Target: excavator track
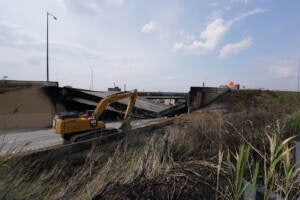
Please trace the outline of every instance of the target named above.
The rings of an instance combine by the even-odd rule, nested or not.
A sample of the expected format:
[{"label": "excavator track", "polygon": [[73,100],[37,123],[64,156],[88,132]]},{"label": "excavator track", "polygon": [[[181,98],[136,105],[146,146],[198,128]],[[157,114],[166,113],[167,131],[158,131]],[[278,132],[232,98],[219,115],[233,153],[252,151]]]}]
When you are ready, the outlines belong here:
[{"label": "excavator track", "polygon": [[122,131],[123,130],[115,129],[95,129],[97,130],[87,131],[80,133],[74,134],[70,136],[67,138],[63,138],[64,140],[64,144],[70,144],[86,140],[95,138],[108,136],[121,133]]}]

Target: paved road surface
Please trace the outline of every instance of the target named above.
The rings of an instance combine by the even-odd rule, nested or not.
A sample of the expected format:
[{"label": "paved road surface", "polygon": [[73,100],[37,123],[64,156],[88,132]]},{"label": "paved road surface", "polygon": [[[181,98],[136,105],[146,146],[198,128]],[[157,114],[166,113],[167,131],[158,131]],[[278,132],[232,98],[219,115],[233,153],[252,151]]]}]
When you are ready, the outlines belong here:
[{"label": "paved road surface", "polygon": [[[51,128],[47,129],[35,130],[16,130],[4,131],[0,131],[0,156],[7,152],[15,152],[31,150],[48,147],[55,145],[62,144],[63,141],[60,135],[54,134]],[[133,128],[138,126],[142,126],[154,121],[158,121],[160,119],[149,119],[147,120],[138,120],[131,123]],[[106,123],[107,128],[119,128],[122,122],[112,122],[110,123]]]}]

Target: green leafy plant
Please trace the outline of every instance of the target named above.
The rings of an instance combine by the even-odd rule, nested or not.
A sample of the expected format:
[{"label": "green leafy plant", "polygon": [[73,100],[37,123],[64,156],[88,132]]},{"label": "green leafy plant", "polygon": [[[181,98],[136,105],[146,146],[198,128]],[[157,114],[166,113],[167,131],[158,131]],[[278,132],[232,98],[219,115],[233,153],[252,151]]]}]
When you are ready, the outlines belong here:
[{"label": "green leafy plant", "polygon": [[269,156],[265,155],[265,158],[263,162],[264,183],[265,191],[264,196],[264,200],[268,200],[273,190],[276,183],[276,176],[278,175],[278,171],[277,171],[282,163],[285,167],[286,173],[292,173],[290,166],[285,161],[287,155],[291,152],[292,148],[287,147],[288,143],[295,137],[290,137],[281,142],[278,138],[278,136],[276,135],[267,135],[269,142]]},{"label": "green leafy plant", "polygon": [[233,178],[232,193],[232,197],[234,200],[238,200],[241,199],[246,187],[244,180],[244,178],[246,170],[248,163],[249,156],[250,152],[250,147],[245,145],[241,145],[239,149],[239,153],[236,153],[234,157],[236,163],[235,164],[231,163],[230,158],[228,158],[228,162],[229,161],[233,171]]},{"label": "green leafy plant", "polygon": [[296,164],[292,165],[291,157],[291,151],[293,147],[291,148],[286,147],[285,153],[282,161],[283,171],[284,172],[283,175],[281,183],[279,186],[279,188],[281,192],[285,197],[287,199],[291,199],[292,197],[292,191],[296,189],[297,191],[297,186],[299,186],[299,182],[300,168],[295,165]]}]

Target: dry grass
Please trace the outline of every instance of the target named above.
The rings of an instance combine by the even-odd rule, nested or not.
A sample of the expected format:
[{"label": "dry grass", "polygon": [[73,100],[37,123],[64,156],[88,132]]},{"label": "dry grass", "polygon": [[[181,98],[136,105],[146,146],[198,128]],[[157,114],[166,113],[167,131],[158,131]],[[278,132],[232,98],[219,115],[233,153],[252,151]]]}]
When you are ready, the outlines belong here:
[{"label": "dry grass", "polygon": [[[93,178],[89,181],[85,187],[80,190],[76,196],[80,199],[92,199],[93,196],[100,195],[105,191],[106,187],[112,184],[130,184],[139,177],[143,177],[147,179],[152,179],[160,174],[162,174],[169,170],[172,161],[168,147],[165,142],[164,138],[156,135],[150,137],[145,141],[137,141],[136,137],[134,143],[128,143],[124,140],[118,144],[112,156],[111,155],[102,167],[94,171],[91,170],[95,162],[96,161],[90,160],[87,163],[88,166],[82,168],[72,179],[69,187],[72,192],[76,192],[71,189],[75,186],[71,183],[77,184],[84,177],[89,176]],[[89,152],[96,155],[101,152]]]},{"label": "dry grass", "polygon": [[1,183],[4,189],[0,191],[2,199],[13,197],[17,199],[35,199],[41,196],[51,199],[100,199],[104,198],[113,199],[131,198],[138,199],[144,196],[155,199],[174,199],[179,198],[188,199],[193,198],[230,199],[230,181],[227,177],[232,173],[228,168],[220,167],[220,152],[234,152],[238,150],[240,144],[246,141],[255,145],[259,151],[264,151],[264,147],[268,140],[261,137],[264,133],[272,118],[259,112],[250,114],[240,113],[223,116],[221,112],[211,111],[206,111],[189,115],[181,116],[176,119],[174,125],[170,126],[165,129],[156,131],[151,134],[141,132],[138,137],[134,134],[118,142],[114,142],[101,146],[95,146],[89,151],[81,152],[67,156],[63,154],[48,155],[42,158],[33,157],[12,162],[10,175]]}]

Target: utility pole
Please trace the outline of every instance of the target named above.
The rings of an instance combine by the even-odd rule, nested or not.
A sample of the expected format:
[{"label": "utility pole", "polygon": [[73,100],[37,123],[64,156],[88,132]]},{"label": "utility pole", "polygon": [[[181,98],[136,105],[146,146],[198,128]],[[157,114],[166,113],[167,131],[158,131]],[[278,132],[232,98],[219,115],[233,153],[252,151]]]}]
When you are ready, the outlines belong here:
[{"label": "utility pole", "polygon": [[54,20],[57,20],[57,18],[53,15],[51,13],[47,12],[47,37],[46,41],[47,39],[47,44],[46,57],[47,73],[47,82],[49,82],[49,46],[48,48],[49,44],[49,35],[48,37],[49,33],[48,35],[49,30],[48,32],[49,22],[49,15],[53,17]]},{"label": "utility pole", "polygon": [[299,80],[300,76],[299,78],[300,74],[300,57],[298,60],[298,83],[297,92],[299,92]]}]

